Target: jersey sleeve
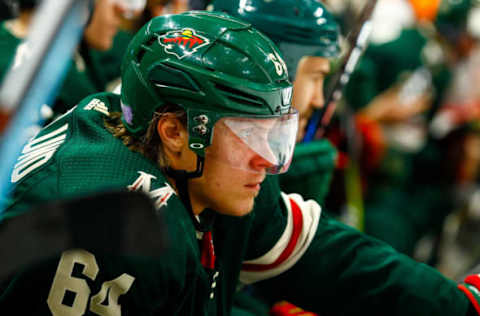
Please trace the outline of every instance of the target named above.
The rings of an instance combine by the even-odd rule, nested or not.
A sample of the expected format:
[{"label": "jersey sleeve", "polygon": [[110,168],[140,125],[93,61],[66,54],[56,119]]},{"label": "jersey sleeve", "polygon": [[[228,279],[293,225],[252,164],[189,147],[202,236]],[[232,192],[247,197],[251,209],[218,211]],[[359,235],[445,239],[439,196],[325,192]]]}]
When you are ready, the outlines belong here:
[{"label": "jersey sleeve", "polygon": [[320,218],[321,210],[319,205],[312,200],[306,202],[299,194],[292,194],[288,195],[282,192],[281,197],[282,202],[285,207],[286,221],[285,226],[281,235],[272,248],[260,257],[250,260],[244,261],[240,275],[240,279],[243,283],[248,284],[276,276],[286,271],[294,265],[303,255],[312,241]]},{"label": "jersey sleeve", "polygon": [[378,315],[466,315],[469,304],[467,299],[457,288],[455,282],[447,279],[436,270],[397,252],[387,244],[359,232],[321,213],[319,205],[312,201],[305,201],[298,195],[282,195],[276,204],[263,204],[262,209],[256,209],[247,259],[243,264],[240,276],[241,281],[251,283],[255,282],[255,290],[272,302],[285,299],[307,310],[328,315],[357,315],[363,313]]},{"label": "jersey sleeve", "polygon": [[58,176],[56,173],[56,154],[68,141],[71,134],[69,128],[72,125],[71,116],[73,109],[45,127],[23,147],[11,172],[9,179],[12,191],[6,199],[6,208],[4,212],[0,214],[0,222],[4,219],[10,218],[26,211],[34,205],[44,202],[49,198],[58,197]]},{"label": "jersey sleeve", "polygon": [[[40,203],[63,198],[72,197],[76,195],[102,189],[99,179],[92,179],[93,184],[84,184],[89,177],[87,173],[100,174],[106,169],[100,163],[108,160],[104,159],[96,159],[97,152],[103,153],[109,145],[117,140],[107,141],[112,137],[103,127],[103,119],[108,113],[111,102],[109,94],[97,94],[86,98],[76,106],[40,130],[41,131],[24,146],[11,173],[10,180],[12,191],[6,202],[6,211],[0,215],[0,222],[4,219],[17,215]],[[75,172],[79,173],[74,182],[65,183],[65,177]],[[86,161],[100,161],[97,163],[81,164]],[[77,164],[84,168],[77,171]]]}]

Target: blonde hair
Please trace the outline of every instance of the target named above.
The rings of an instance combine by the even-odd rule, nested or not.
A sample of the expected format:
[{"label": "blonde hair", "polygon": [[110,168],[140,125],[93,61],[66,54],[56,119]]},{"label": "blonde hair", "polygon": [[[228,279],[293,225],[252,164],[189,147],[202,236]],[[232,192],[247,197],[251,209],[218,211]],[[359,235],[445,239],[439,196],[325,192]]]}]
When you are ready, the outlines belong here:
[{"label": "blonde hair", "polygon": [[145,134],[139,136],[131,134],[124,125],[121,119],[122,115],[120,112],[111,112],[109,116],[104,119],[104,124],[107,130],[114,136],[122,141],[124,145],[128,147],[132,151],[140,153],[148,159],[154,162],[161,168],[168,166],[168,160],[164,152],[161,139],[157,132],[157,127],[159,119],[164,116],[173,114],[179,119],[185,128],[187,125],[187,121],[186,112],[178,105],[171,104],[163,107],[161,112],[155,112]]}]

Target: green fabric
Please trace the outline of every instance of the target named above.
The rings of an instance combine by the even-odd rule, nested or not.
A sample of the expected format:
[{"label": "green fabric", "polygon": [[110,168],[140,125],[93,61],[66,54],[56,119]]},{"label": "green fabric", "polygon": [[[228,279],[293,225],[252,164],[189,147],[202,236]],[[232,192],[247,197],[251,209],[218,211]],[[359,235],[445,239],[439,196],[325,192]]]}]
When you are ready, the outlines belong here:
[{"label": "green fabric", "polygon": [[346,88],[345,95],[349,105],[356,109],[360,109],[366,106],[373,98],[399,80],[402,73],[414,70],[422,65],[422,56],[421,52],[427,41],[424,35],[417,29],[403,29],[401,33],[394,41],[381,44],[370,44],[361,59]]},{"label": "green fabric", "polygon": [[[234,316],[257,316],[260,314],[256,314],[249,312],[251,311],[241,309],[241,308],[235,306],[235,307],[232,308],[231,315]],[[268,315],[267,313],[266,315]]]},{"label": "green fabric", "polygon": [[[98,51],[87,46],[85,42],[82,42],[79,51],[72,60],[67,74],[59,91],[54,109],[57,114],[62,114],[75,105],[88,95],[105,91],[110,83],[116,80],[120,81],[120,70],[121,62],[127,46],[131,38],[131,34],[121,31],[115,35],[112,47],[106,51]],[[81,67],[78,63],[84,64]]]},{"label": "green fabric", "polygon": [[[152,315],[160,310],[165,315],[179,314],[186,315],[226,315],[233,299],[232,295],[237,284],[239,268],[246,238],[238,238],[247,232],[246,225],[251,221],[251,217],[235,218],[230,231],[223,229],[221,217],[216,220],[220,227],[214,230],[218,268],[213,271],[203,269],[199,259],[200,253],[193,224],[189,215],[176,196],[172,196],[168,201],[168,205],[163,212],[169,229],[168,240],[175,241],[160,261],[146,262],[142,264],[131,263],[129,258],[96,258],[102,273],[91,286],[93,294],[98,292],[101,282],[111,279],[119,275],[121,270],[135,276],[137,287],[133,286],[129,291],[122,304],[122,308],[134,314],[145,315]],[[31,172],[19,181],[13,198],[14,204],[7,209],[4,218],[9,218],[25,211],[27,207],[39,202],[82,195],[93,192],[117,188],[124,188],[134,183],[139,176],[139,171],[152,175],[147,191],[152,191],[165,186],[166,180],[158,168],[142,156],[128,150],[119,140],[114,138],[103,126],[104,114],[93,108],[85,108],[93,98],[97,104],[102,101],[107,108],[119,110],[118,96],[107,94],[95,96],[82,103],[74,110],[59,120],[46,127],[37,137],[42,137],[68,123],[67,141],[55,151],[55,155],[44,164]],[[50,282],[57,261],[53,260],[41,266],[29,268],[20,274],[18,278],[0,299],[0,308],[12,308],[25,298],[40,292],[42,296],[31,304],[23,304],[21,314],[49,315],[44,299],[50,284],[41,283],[44,288],[32,287],[32,281]],[[217,271],[221,274],[216,281],[217,300],[209,300],[213,276]],[[122,162],[120,165],[111,162]],[[38,276],[32,279],[32,275]]]},{"label": "green fabric", "polygon": [[463,291],[468,295],[470,300],[472,302],[471,309],[471,313],[468,315],[478,315],[480,312],[480,294],[479,290],[480,282],[479,278],[480,276],[477,274],[473,274],[475,275],[470,275],[465,278],[464,283],[459,284],[459,288]]},{"label": "green fabric", "polygon": [[299,193],[306,199],[313,199],[322,206],[325,196],[327,195],[335,165],[337,153],[332,144],[327,139],[322,139],[313,142],[297,144],[294,153],[291,165],[287,173],[280,175],[279,180],[282,191],[289,193]]},{"label": "green fabric", "polygon": [[[450,195],[444,183],[440,183],[438,164],[434,161],[441,161],[443,155],[436,153],[433,159],[431,157],[426,160],[430,148],[423,148],[421,152],[413,153],[388,146],[379,166],[366,180],[366,193],[364,197],[365,213],[365,232],[387,242],[396,249],[408,255],[412,255],[418,240],[426,234],[438,232],[448,211]],[[435,94],[432,107],[424,115],[428,121],[438,108],[450,81],[450,72],[444,64],[434,64],[425,58],[424,49],[433,39],[426,37],[420,28],[403,29],[398,39],[380,45],[372,44],[367,50],[346,89],[346,96],[349,104],[357,110],[363,108],[379,94],[401,81],[404,74],[423,66],[428,68],[432,75],[432,82],[435,89]],[[439,147],[434,141],[430,140],[429,147]]]},{"label": "green fabric", "polygon": [[108,86],[111,82],[116,80],[120,81],[120,74],[121,64],[128,45],[133,36],[133,34],[129,32],[120,30],[115,37],[111,49],[104,51],[99,51],[94,49],[90,49],[91,62],[95,65],[96,74],[103,87]]},{"label": "green fabric", "polygon": [[[68,69],[53,105],[52,105],[55,115],[63,114],[88,95],[99,92],[103,92],[110,81],[120,77],[120,66],[122,57],[129,39],[128,35],[121,31],[115,39],[114,45],[110,51],[104,52],[100,52],[87,48],[84,43],[69,62]],[[5,27],[5,23],[2,23],[0,29],[0,80],[5,75],[14,59],[18,46],[21,42],[21,40],[12,35],[9,30]]]},{"label": "green fabric", "polygon": [[20,42],[20,40],[11,34],[6,27],[4,21],[0,25],[0,82],[5,75],[8,68],[12,61],[16,51],[16,48]]},{"label": "green fabric", "polygon": [[[67,74],[58,93],[53,109],[56,114],[64,113],[65,111],[77,103],[87,95],[100,91],[96,89],[93,83],[89,79],[87,74],[83,71],[78,70],[73,59],[69,63]],[[2,46],[0,52],[0,73],[2,78],[6,73],[14,59],[18,46],[21,42],[21,40],[13,36],[8,30],[3,22],[1,27],[0,36],[0,42]]]},{"label": "green fabric", "polygon": [[[460,295],[453,281],[448,281],[437,271],[426,265],[416,262],[405,256],[398,253],[391,247],[373,238],[360,234],[355,230],[340,223],[327,216],[323,216],[321,220],[313,243],[300,262],[288,271],[266,282],[260,282],[256,287],[272,302],[282,297],[306,310],[317,311],[321,305],[321,313],[327,315],[356,315],[360,314],[377,315],[465,315],[467,309],[466,298]],[[449,304],[463,300],[461,309],[450,310]]]},{"label": "green fabric", "polygon": [[248,291],[249,289],[243,291],[237,292],[234,297],[234,306],[232,310],[232,316],[245,316],[250,315],[261,316],[265,316],[269,315],[270,308],[269,305],[255,297],[252,293]]},{"label": "green fabric", "polygon": [[365,198],[365,231],[369,234],[387,242],[400,252],[413,256],[415,247],[419,239],[429,233],[438,234],[442,227],[444,219],[454,207],[451,189],[451,181],[447,179],[447,175],[442,166],[443,153],[438,142],[431,140],[420,152],[415,154],[403,152],[389,148],[376,173],[368,178],[367,194]]},{"label": "green fabric", "polygon": [[[86,293],[87,297],[98,292],[101,282],[112,279],[125,272],[136,278],[133,286],[122,298],[122,310],[125,314],[144,315],[230,315],[242,261],[259,257],[271,249],[283,233],[287,222],[286,209],[279,195],[277,177],[267,177],[257,198],[253,212],[246,217],[230,217],[217,214],[212,231],[217,260],[215,270],[204,269],[200,262],[200,252],[193,223],[190,216],[177,197],[173,194],[158,211],[164,216],[168,231],[169,249],[159,258],[114,258],[100,255],[96,258],[100,269],[96,281],[87,283],[92,293]],[[389,246],[348,227],[326,216],[321,217],[312,242],[306,252],[292,268],[276,277],[259,283],[258,293],[274,301],[285,299],[306,309],[329,315],[357,315],[361,313],[372,315],[465,315],[469,302],[456,287],[455,283],[444,278],[435,270],[396,252]],[[37,137],[42,137],[68,124],[64,141],[43,164],[31,169],[18,181],[13,203],[7,210],[7,218],[14,216],[27,206],[38,202],[114,188],[124,188],[134,183],[142,171],[151,175],[149,185],[136,186],[150,192],[166,185],[166,179],[156,166],[138,154],[131,152],[103,127],[104,106],[111,110],[119,110],[119,97],[112,94],[99,94],[86,99],[71,112],[44,129]],[[0,296],[0,310],[16,311],[20,315],[50,315],[45,301],[58,257],[42,264],[24,269]],[[219,273],[213,286],[214,274]],[[203,221],[206,210],[200,217]]]},{"label": "green fabric", "polygon": [[442,0],[439,9],[439,11],[435,20],[435,25],[440,28],[440,31],[445,31],[444,27],[446,26],[452,28],[456,28],[460,29],[465,27],[468,19],[468,14],[474,5],[473,0],[460,0],[454,1]]}]

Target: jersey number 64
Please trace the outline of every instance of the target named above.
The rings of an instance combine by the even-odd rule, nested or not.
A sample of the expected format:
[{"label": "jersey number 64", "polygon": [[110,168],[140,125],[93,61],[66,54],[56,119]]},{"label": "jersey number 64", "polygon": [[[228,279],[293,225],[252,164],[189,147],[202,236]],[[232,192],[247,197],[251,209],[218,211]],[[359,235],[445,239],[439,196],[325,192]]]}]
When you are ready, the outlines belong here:
[{"label": "jersey number 64", "polygon": [[[74,316],[82,315],[85,313],[90,296],[91,291],[85,279],[72,276],[75,263],[83,264],[83,269],[82,274],[94,281],[99,271],[95,256],[91,253],[81,249],[63,251],[47,301],[48,306],[53,315]],[[121,305],[117,303],[119,296],[126,293],[130,288],[135,278],[128,274],[124,273],[115,279],[103,283],[99,292],[90,298],[90,311],[102,316],[121,316]],[[73,302],[70,306],[63,303],[67,291],[72,292],[75,296]],[[105,301],[109,303],[106,306]]]}]

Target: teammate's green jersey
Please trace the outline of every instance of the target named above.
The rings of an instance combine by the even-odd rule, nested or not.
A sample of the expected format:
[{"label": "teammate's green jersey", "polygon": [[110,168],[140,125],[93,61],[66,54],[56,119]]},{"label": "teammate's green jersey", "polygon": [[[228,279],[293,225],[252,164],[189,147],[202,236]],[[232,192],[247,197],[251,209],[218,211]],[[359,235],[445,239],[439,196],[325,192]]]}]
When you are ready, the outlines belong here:
[{"label": "teammate's green jersey", "polygon": [[[105,91],[109,83],[120,77],[120,68],[121,58],[128,42],[131,37],[128,33],[123,32],[119,32],[115,38],[114,45],[111,50],[105,52],[101,52],[88,48],[85,43],[81,43],[70,60],[67,72],[58,92],[55,102],[51,105],[56,115],[62,114],[87,96],[94,93]],[[19,66],[29,53],[28,48],[22,43],[22,39],[15,37],[11,32],[7,26],[10,21],[4,21],[0,26],[0,82],[5,75],[10,66]]]},{"label": "teammate's green jersey", "polygon": [[18,45],[20,41],[17,37],[13,36],[11,32],[6,28],[5,22],[0,23],[0,79],[4,77],[6,71],[11,63],[16,51]]},{"label": "teammate's green jersey", "polygon": [[292,192],[301,194],[306,199],[313,199],[322,206],[324,204],[324,200],[329,191],[331,181],[335,167],[337,156],[337,152],[328,139],[324,138],[307,143],[298,143],[295,148],[294,154],[288,172],[280,175],[279,179],[281,190],[288,193]]},{"label": "teammate's green jersey", "polygon": [[[446,279],[433,269],[396,252],[391,247],[323,215],[317,203],[303,200],[300,195],[280,193],[276,177],[267,177],[255,202],[255,208],[249,215],[242,217],[223,216],[208,209],[200,214],[200,224],[205,226],[210,215],[216,214],[205,233],[196,231],[192,216],[185,209],[159,168],[139,154],[131,151],[105,129],[103,120],[110,112],[119,110],[119,97],[112,94],[98,94],[85,99],[74,109],[45,128],[25,146],[11,177],[16,187],[11,204],[2,218],[8,226],[8,219],[19,214],[28,206],[44,201],[116,188],[143,191],[151,196],[168,229],[169,248],[159,258],[115,258],[83,251],[65,252],[63,256],[22,271],[0,296],[0,309],[16,311],[16,314],[51,315],[51,310],[80,315],[229,315],[238,281],[248,284],[256,282],[263,296],[273,300],[285,299],[306,309],[325,315],[466,315],[469,303],[453,282]],[[204,243],[206,236],[212,236],[213,243]],[[209,255],[212,260],[204,262],[203,258]]]}]

